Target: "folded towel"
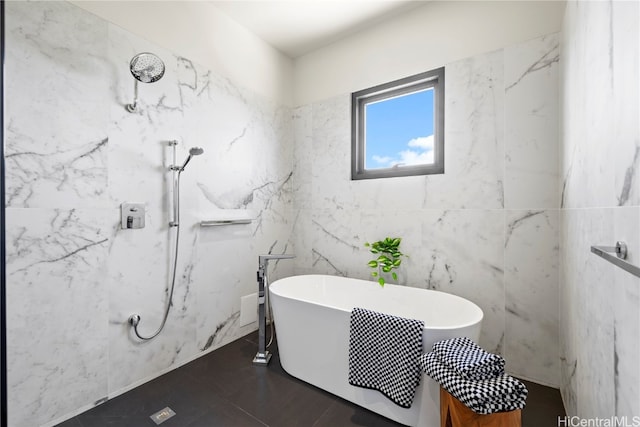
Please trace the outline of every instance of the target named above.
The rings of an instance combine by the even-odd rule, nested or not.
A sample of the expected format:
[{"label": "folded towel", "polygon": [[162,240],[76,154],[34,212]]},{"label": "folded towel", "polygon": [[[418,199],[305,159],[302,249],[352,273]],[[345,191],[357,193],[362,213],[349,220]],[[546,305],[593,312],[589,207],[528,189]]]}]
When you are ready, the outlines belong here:
[{"label": "folded towel", "polygon": [[469,380],[462,377],[442,363],[434,351],[421,356],[420,360],[423,370],[453,396],[473,411],[479,414],[487,414],[510,411],[524,408],[528,392],[525,385],[518,380],[506,374],[489,379],[481,380]]},{"label": "folded towel", "polygon": [[493,378],[504,374],[505,361],[501,356],[487,352],[470,339],[466,337],[445,340],[437,342],[433,345],[433,351],[438,357],[440,361],[466,379],[480,380]]},{"label": "folded towel", "polygon": [[349,349],[349,371],[348,378],[349,384],[360,387],[377,390],[396,404],[404,408],[410,408],[422,374],[419,360],[422,352],[422,336],[424,325],[422,321],[397,317],[355,307],[351,313],[350,324]]}]

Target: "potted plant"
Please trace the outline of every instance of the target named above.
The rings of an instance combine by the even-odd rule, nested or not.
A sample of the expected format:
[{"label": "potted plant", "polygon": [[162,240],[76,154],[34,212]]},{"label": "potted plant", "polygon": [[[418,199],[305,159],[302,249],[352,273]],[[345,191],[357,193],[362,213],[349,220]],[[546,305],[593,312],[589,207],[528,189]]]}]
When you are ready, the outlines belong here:
[{"label": "potted plant", "polygon": [[393,271],[400,267],[402,261],[401,257],[406,256],[399,249],[400,244],[402,239],[398,237],[394,238],[385,237],[385,239],[371,243],[366,242],[364,247],[368,247],[371,253],[377,255],[377,258],[369,261],[368,266],[373,269],[371,275],[378,278],[378,283],[383,287],[386,281],[384,276],[390,274],[394,281],[398,280],[397,272]]}]

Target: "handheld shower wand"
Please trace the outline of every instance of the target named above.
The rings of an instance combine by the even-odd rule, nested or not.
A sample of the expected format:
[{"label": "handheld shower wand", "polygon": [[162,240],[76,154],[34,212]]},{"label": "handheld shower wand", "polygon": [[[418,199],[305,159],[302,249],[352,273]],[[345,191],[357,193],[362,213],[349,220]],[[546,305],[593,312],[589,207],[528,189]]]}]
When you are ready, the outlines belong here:
[{"label": "handheld shower wand", "polygon": [[180,172],[184,171],[185,167],[189,163],[193,156],[199,155],[203,154],[204,150],[202,148],[198,147],[193,147],[189,150],[189,154],[182,165],[178,170]]}]

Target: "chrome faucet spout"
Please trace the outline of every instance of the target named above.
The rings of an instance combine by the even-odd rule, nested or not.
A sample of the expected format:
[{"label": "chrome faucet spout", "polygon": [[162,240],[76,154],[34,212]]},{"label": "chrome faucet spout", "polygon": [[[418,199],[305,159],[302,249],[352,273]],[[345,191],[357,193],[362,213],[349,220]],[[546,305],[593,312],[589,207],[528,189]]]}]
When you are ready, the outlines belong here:
[{"label": "chrome faucet spout", "polygon": [[268,261],[271,260],[290,259],[295,258],[295,255],[285,254],[262,254],[264,255],[259,255],[259,268],[266,268]]}]

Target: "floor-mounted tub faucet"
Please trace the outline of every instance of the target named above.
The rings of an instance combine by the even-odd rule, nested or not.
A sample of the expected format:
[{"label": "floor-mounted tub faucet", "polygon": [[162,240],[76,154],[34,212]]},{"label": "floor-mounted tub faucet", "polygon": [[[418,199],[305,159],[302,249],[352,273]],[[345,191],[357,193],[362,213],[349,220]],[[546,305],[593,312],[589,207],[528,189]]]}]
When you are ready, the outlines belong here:
[{"label": "floor-mounted tub faucet", "polygon": [[258,289],[258,318],[259,326],[258,351],[253,360],[254,364],[266,366],[269,362],[272,356],[266,349],[266,319],[267,303],[268,281],[268,262],[271,260],[290,259],[295,257],[295,255],[283,254],[266,254],[264,255],[259,255],[259,264],[257,273]]}]

